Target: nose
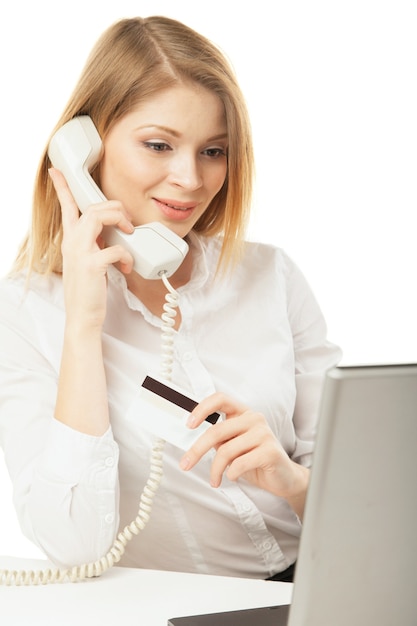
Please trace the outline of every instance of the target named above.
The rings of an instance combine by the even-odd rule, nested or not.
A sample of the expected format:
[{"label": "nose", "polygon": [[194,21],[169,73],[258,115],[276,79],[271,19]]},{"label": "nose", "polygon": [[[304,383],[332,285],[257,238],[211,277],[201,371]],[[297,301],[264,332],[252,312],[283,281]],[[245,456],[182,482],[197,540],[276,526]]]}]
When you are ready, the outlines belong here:
[{"label": "nose", "polygon": [[170,176],[169,176],[171,184],[181,187],[188,190],[195,190],[201,187],[203,183],[201,168],[198,159],[194,154],[190,154],[177,154],[171,163],[170,172]]}]

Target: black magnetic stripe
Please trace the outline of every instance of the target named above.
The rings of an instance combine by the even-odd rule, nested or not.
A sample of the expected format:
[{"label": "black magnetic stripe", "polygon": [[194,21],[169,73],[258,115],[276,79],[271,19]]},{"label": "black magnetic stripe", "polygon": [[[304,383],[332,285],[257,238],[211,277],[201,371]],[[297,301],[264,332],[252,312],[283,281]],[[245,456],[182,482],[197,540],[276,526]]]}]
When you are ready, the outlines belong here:
[{"label": "black magnetic stripe", "polygon": [[[142,384],[144,388],[150,391],[176,405],[190,412],[197,406],[197,402],[166,385],[157,380],[153,379],[152,377],[146,376]],[[220,416],[220,414],[216,412],[207,416],[206,421],[215,424]]]}]

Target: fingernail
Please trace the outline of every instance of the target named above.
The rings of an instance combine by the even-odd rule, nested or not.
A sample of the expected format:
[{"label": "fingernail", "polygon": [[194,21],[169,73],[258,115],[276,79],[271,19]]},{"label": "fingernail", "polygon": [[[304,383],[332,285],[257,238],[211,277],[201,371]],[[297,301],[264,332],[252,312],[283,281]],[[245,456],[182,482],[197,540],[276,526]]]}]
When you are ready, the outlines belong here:
[{"label": "fingernail", "polygon": [[191,413],[187,420],[187,426],[191,428],[196,425],[196,417]]},{"label": "fingernail", "polygon": [[187,470],[190,466],[190,461],[189,457],[186,456],[182,458],[180,462],[180,468],[184,470]]}]

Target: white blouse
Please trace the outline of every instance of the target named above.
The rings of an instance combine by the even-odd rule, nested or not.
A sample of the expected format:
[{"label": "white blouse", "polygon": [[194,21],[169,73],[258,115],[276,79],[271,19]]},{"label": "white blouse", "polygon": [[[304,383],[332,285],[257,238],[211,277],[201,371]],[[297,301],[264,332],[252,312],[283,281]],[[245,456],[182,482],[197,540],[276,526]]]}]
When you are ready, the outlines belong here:
[{"label": "white blouse", "polygon": [[[28,289],[24,276],[3,279],[0,284],[0,440],[14,489],[14,501],[22,531],[58,565],[67,567],[97,560],[109,550],[117,533],[136,517],[141,494],[148,477],[153,436],[141,427],[141,416],[129,411],[136,393],[145,376],[159,371],[161,359],[161,322],[127,288],[124,276],[111,266],[108,284],[108,311],[103,332],[104,359],[107,378],[111,427],[102,438],[77,432],[53,419],[65,319],[61,277],[32,275]],[[194,268],[190,282],[179,289],[182,324],[174,336],[173,382],[198,400],[219,390],[263,413],[290,457],[304,465],[311,465],[318,408],[324,372],[340,360],[340,350],[326,340],[326,326],[320,310],[302,274],[282,250],[266,244],[246,242],[243,258],[232,274],[214,276],[221,242],[191,234],[189,243],[193,250]],[[128,543],[120,565],[244,577],[265,578],[287,568],[296,558],[301,527],[299,519],[284,500],[239,480],[235,483],[224,477],[219,489],[209,485],[210,452],[189,473],[178,469],[183,451],[166,442],[163,453],[163,479],[155,495],[150,519],[144,529]]]}]

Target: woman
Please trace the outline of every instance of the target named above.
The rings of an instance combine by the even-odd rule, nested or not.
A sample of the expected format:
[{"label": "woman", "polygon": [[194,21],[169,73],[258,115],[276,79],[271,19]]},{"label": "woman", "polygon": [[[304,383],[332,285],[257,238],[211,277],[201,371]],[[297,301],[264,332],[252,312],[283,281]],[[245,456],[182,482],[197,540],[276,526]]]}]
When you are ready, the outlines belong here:
[{"label": "woman", "polygon": [[[296,559],[312,455],[317,411],[324,371],[338,362],[340,351],[326,340],[326,327],[319,308],[303,276],[282,250],[263,244],[243,242],[252,188],[253,158],[250,128],[244,101],[233,74],[221,53],[206,39],[180,23],[162,16],[121,20],[106,31],[95,46],[56,130],[75,116],[90,115],[102,139],[105,151],[93,175],[107,200],[88,207],[81,217],[63,174],[52,166],[45,150],[37,173],[31,231],[8,278],[1,283],[0,346],[1,393],[0,436],[14,488],[16,508],[23,531],[51,560],[64,567],[97,561],[111,548],[118,531],[136,517],[140,493],[151,484],[145,508],[152,509],[148,523],[146,513],[115,551],[121,565],[258,578],[289,579]],[[179,304],[173,323],[172,382],[200,401],[190,416],[188,428],[196,428],[214,411],[225,416],[205,431],[186,452],[167,442],[162,451],[163,476],[147,481],[155,438],[146,428],[146,416],[131,410],[143,378],[157,371],[161,360],[161,321],[167,288],[178,294]],[[106,246],[104,226],[117,227],[126,233],[148,222],[159,222],[188,242],[189,252],[170,281],[147,280],[134,271],[132,257],[123,246]]]}]

